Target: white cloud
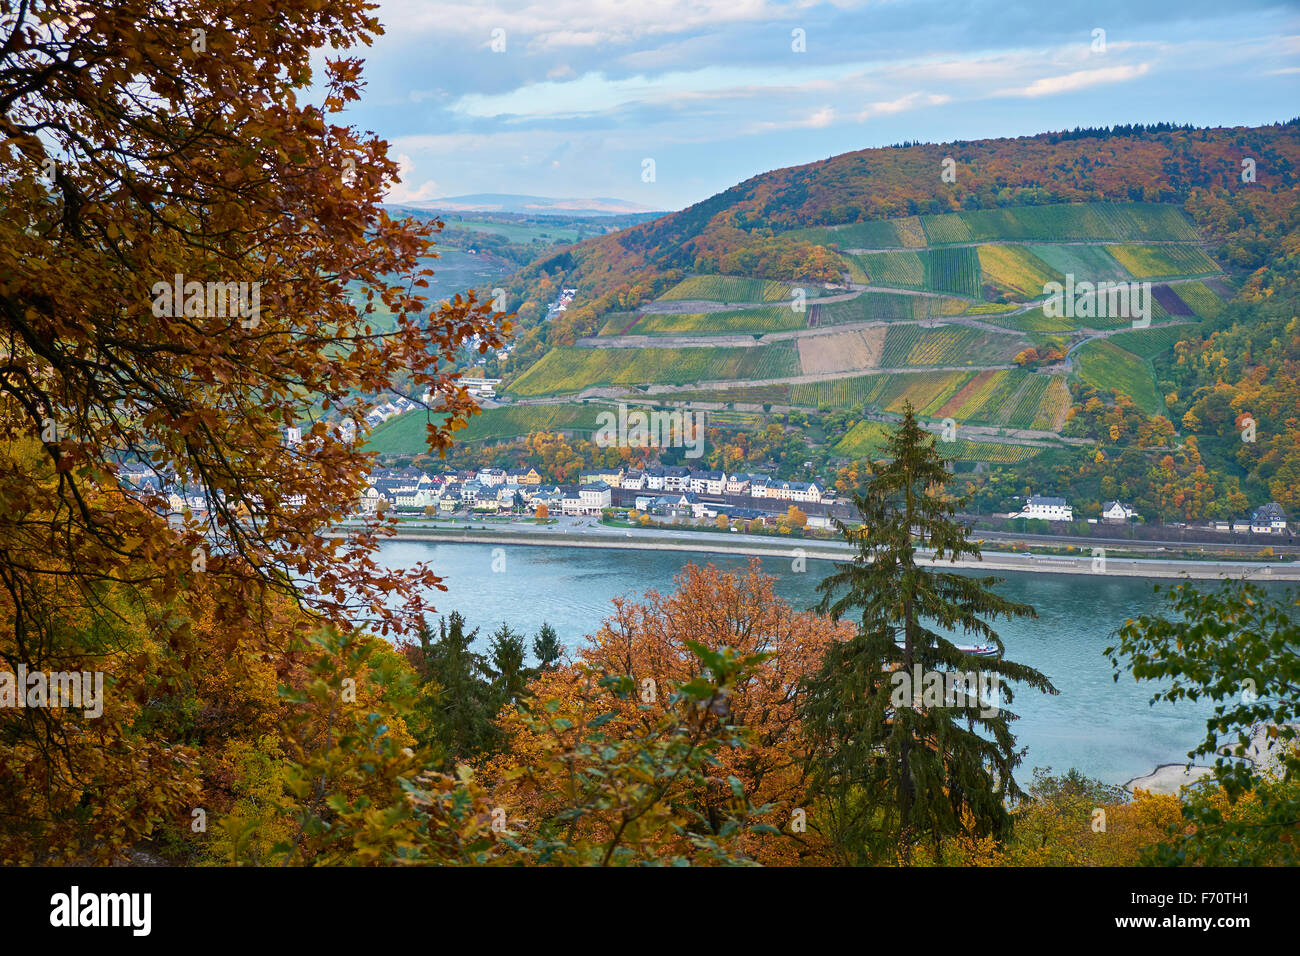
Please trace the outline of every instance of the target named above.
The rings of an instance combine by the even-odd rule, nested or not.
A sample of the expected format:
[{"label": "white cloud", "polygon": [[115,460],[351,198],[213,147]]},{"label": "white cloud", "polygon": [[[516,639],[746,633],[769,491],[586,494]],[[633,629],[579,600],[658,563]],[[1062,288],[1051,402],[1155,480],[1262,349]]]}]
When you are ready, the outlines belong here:
[{"label": "white cloud", "polygon": [[1075,91],[1102,84],[1130,81],[1149,73],[1150,63],[1142,63],[1134,66],[1119,66],[1077,71],[1066,74],[1041,78],[1023,87],[1000,90],[993,95],[1001,96],[1040,97]]},{"label": "white cloud", "polygon": [[873,102],[856,116],[860,122],[878,116],[891,115],[925,107],[942,105],[951,101],[952,97],[945,94],[937,94],[916,92],[903,95],[893,100]]},{"label": "white cloud", "polygon": [[438,186],[434,180],[426,180],[418,186],[412,186],[411,175],[415,168],[415,163],[407,153],[399,153],[396,159],[399,169],[400,182],[394,184],[385,197],[385,202],[395,203],[421,201],[434,198]]}]

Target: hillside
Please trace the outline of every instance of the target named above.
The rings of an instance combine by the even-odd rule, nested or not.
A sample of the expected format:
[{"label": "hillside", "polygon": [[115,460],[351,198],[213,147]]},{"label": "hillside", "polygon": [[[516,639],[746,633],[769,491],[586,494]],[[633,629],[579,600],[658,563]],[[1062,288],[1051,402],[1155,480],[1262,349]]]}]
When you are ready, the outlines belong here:
[{"label": "hillside", "polygon": [[[909,403],[934,424],[949,420],[963,430],[950,456],[1028,474],[1026,460],[1052,450],[1049,480],[1061,482],[1060,463],[1096,457],[1095,444],[1180,449],[1181,481],[1204,466],[1181,436],[1190,400],[1173,386],[1189,376],[1173,367],[1278,276],[1268,263],[1293,253],[1300,129],[1290,123],[1254,129],[1141,128],[868,150],[758,176],[686,210],[575,244],[532,263],[508,281],[521,326],[502,389],[514,415],[493,414],[492,438],[564,425],[580,402],[680,403],[713,413],[713,423],[731,433],[801,412],[829,418],[825,431],[807,430],[815,470],[872,453],[876,428]],[[1217,481],[1243,481],[1265,495],[1258,467],[1234,457]],[[568,309],[537,314],[562,286],[579,290]],[[1099,282],[1123,284],[1125,295],[1069,298]],[[956,183],[945,183],[938,173],[945,156],[956,158]],[[1241,181],[1241,158],[1255,159],[1257,181]],[[1247,377],[1249,362],[1229,362],[1235,376]],[[558,420],[541,411],[548,404],[569,410]]]}]

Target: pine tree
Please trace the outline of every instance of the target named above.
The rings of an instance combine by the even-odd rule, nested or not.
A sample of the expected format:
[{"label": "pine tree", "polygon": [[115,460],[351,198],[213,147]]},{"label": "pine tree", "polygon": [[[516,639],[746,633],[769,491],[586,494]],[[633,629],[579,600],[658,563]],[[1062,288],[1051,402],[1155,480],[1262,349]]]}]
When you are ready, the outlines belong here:
[{"label": "pine tree", "polygon": [[[813,779],[825,797],[828,829],[841,856],[851,862],[909,861],[913,848],[924,841],[938,854],[945,834],[1006,837],[1012,824],[1006,801],[1024,798],[1012,775],[1020,760],[1009,724],[1015,717],[1001,706],[1014,698],[1004,680],[1020,682],[1049,694],[1057,691],[1041,672],[1003,659],[1003,644],[985,618],[1036,616],[1032,606],[1010,602],[991,591],[998,580],[936,570],[918,563],[918,548],[933,549],[935,563],[980,553],[968,530],[954,519],[959,503],[943,494],[949,475],[932,437],[919,427],[910,403],[884,454],[889,462],[875,466],[864,490],[853,498],[862,523],[854,529],[837,520],[838,531],[858,549],[852,562],[842,563],[819,585],[820,611],[838,619],[854,611],[861,612],[857,637],[831,647],[811,684],[803,718],[812,742],[809,755]],[[942,631],[997,645],[997,658],[979,658],[963,653]],[[948,693],[950,675],[974,673],[982,679]],[[988,692],[994,680],[1001,700]]]},{"label": "pine tree", "polygon": [[434,639],[431,629],[423,621],[417,630],[421,653],[420,677],[435,692],[426,697],[430,726],[426,733],[432,742],[440,744],[450,763],[460,762],[491,750],[499,735],[493,721],[496,713],[494,688],[489,679],[485,662],[471,647],[478,634],[477,627],[466,634],[464,617],[454,610],[439,622],[438,637]]},{"label": "pine tree", "polygon": [[557,631],[548,623],[544,621],[532,644],[533,655],[538,659],[537,672],[546,672],[555,668],[563,653],[563,649],[559,641]]},{"label": "pine tree", "polygon": [[525,665],[525,639],[504,622],[490,640],[490,659],[485,668],[491,679],[494,711],[499,712],[501,708],[517,701],[524,695],[527,686],[528,674]]}]

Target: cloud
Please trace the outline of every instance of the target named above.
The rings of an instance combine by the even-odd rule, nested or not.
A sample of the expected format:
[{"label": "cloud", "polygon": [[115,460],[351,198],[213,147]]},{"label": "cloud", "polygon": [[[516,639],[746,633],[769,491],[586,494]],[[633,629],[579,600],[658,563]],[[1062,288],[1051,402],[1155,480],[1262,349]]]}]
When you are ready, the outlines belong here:
[{"label": "cloud", "polygon": [[874,102],[855,116],[860,122],[878,116],[891,115],[925,107],[942,105],[951,101],[952,97],[945,94],[938,94],[914,92],[904,95],[893,100]]},{"label": "cloud", "polygon": [[433,180],[426,180],[417,187],[413,187],[411,183],[411,175],[415,168],[415,163],[407,153],[399,153],[396,159],[399,169],[400,182],[395,183],[386,195],[384,201],[390,203],[412,202],[435,198],[438,184]]},{"label": "cloud", "polygon": [[1088,88],[1097,85],[1128,81],[1146,75],[1150,68],[1150,63],[1143,63],[1133,66],[1119,66],[1075,71],[1067,74],[1040,78],[1024,87],[1001,90],[993,95],[999,96],[1016,96],[1033,98],[1054,95]]}]

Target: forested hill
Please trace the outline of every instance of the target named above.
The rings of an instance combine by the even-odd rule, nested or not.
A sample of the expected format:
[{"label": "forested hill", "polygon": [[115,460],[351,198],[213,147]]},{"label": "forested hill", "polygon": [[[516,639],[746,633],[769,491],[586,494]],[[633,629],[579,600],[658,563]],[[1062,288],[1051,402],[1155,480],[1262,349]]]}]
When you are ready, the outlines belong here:
[{"label": "forested hill", "polygon": [[[513,277],[510,287],[523,328],[514,368],[525,368],[549,345],[562,345],[595,332],[599,317],[614,309],[635,307],[690,273],[742,274],[781,280],[835,280],[841,268],[832,248],[805,236],[791,235],[795,230],[950,211],[1098,200],[1185,203],[1197,193],[1288,193],[1293,205],[1300,159],[1300,120],[1270,126],[1196,129],[1165,124],[1085,130],[949,144],[912,144],[860,150],[805,165],[763,173],[684,210],[610,235],[587,240],[532,264]],[[559,280],[582,291],[574,306],[545,329],[529,330],[545,311],[545,300]],[[1253,160],[1254,182],[1242,183],[1243,160]],[[941,176],[948,158],[953,160],[951,183]]]}]

